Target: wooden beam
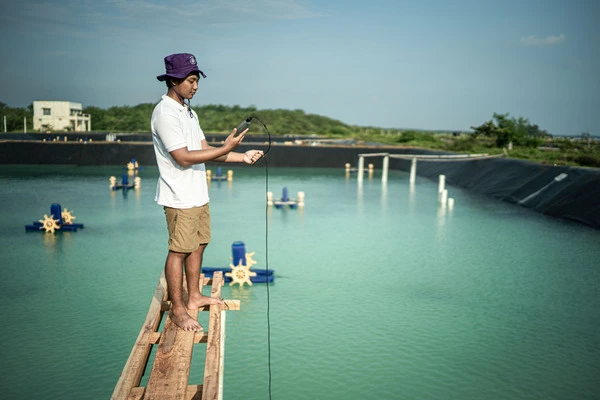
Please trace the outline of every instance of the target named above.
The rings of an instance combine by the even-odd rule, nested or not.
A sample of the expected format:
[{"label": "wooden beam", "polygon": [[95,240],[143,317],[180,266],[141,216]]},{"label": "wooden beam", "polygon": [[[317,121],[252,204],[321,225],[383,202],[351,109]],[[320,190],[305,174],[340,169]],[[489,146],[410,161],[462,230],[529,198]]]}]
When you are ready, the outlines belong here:
[{"label": "wooden beam", "polygon": [[[189,385],[186,392],[185,400],[202,400],[202,391],[203,385]],[[129,396],[126,400],[140,400],[144,399],[145,387],[134,387],[131,391]]]},{"label": "wooden beam", "polygon": [[141,330],[136,340],[133,348],[112,394],[111,399],[128,399],[130,391],[135,387],[139,386],[142,377],[150,354],[152,343],[151,339],[157,330],[162,318],[161,304],[167,297],[166,280],[163,272],[160,277],[145,320]]},{"label": "wooden beam", "polygon": [[188,384],[189,375],[195,332],[181,330],[173,321],[168,317],[160,339],[144,397],[144,400],[153,400],[184,399]]},{"label": "wooden beam", "polygon": [[134,387],[130,392],[129,397],[128,395],[127,400],[141,400],[143,397],[145,389],[144,387]]},{"label": "wooden beam", "polygon": [[[224,328],[222,325],[222,314],[224,314],[225,304],[221,305],[210,305],[209,326],[204,373],[204,381],[202,395],[202,400],[218,400],[222,399],[222,381],[223,375],[222,346],[224,343]],[[211,297],[221,298],[221,289],[224,284],[223,275],[222,271],[216,271],[213,275],[213,281]]]},{"label": "wooden beam", "polygon": [[[240,310],[240,301],[238,300],[223,300],[224,304],[220,307],[225,311]],[[197,310],[201,311],[210,311],[210,306],[205,306],[207,307],[202,307]]]},{"label": "wooden beam", "polygon": [[[196,332],[192,331],[185,331],[178,327],[168,315],[162,334],[160,338],[152,369],[144,396],[144,400],[174,400],[176,399],[185,400],[188,386],[190,368],[192,358],[193,346],[195,342]],[[198,310],[187,310],[192,318],[197,319],[198,314]],[[201,277],[200,284],[200,290],[202,290],[203,280]],[[187,288],[185,280],[182,287]]]},{"label": "wooden beam", "polygon": [[189,385],[187,390],[186,399],[187,400],[202,400],[202,395],[203,385]]},{"label": "wooden beam", "polygon": [[[169,310],[171,303],[168,298],[166,280],[163,272],[160,278],[146,319],[113,393],[110,399],[121,400],[175,399],[182,400],[222,399],[225,327],[225,310],[240,310],[240,300],[224,300],[223,304],[203,307],[197,310],[188,311],[192,317],[197,319],[198,311],[209,311],[209,332],[191,332],[180,330],[167,315],[162,333],[157,331],[165,311]],[[189,385],[189,375],[192,356],[193,344],[207,342],[204,379],[203,385]],[[221,299],[221,289],[224,284],[223,273],[219,270],[211,280],[201,275],[199,289],[208,284],[212,285],[211,296]],[[152,346],[158,344],[147,388],[139,386],[149,359]],[[184,280],[184,290],[187,288]]]}]

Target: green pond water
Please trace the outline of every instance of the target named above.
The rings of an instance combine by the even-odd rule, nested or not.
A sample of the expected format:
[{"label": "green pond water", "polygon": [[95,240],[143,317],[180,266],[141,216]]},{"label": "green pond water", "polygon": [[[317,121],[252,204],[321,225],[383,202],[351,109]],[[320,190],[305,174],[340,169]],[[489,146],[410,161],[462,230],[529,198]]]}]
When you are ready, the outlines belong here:
[{"label": "green pond water", "polygon": [[[438,183],[420,178],[411,186],[406,172],[392,171],[384,186],[377,171],[361,183],[341,169],[270,168],[267,181],[264,168],[225,167],[234,171],[233,182],[210,182],[213,240],[205,252],[204,266],[229,266],[232,242],[242,241],[257,263],[252,269],[274,269],[276,277],[274,283],[223,287],[223,298],[241,300],[241,310],[226,312],[224,399],[269,399],[269,372],[272,399],[599,399],[600,389],[600,231],[538,214],[521,207],[478,196],[457,188],[446,187],[455,203],[452,209],[440,207],[437,200]],[[162,209],[154,203],[157,168],[140,170],[141,190],[110,191],[109,176],[122,177],[122,167],[0,166],[0,227],[0,321],[0,396],[4,399],[109,399],[140,330],[164,264],[167,235]],[[25,226],[49,214],[52,202],[70,210],[84,229],[52,234],[25,231]],[[305,192],[305,206],[299,209],[265,207],[267,189],[279,198],[285,186],[292,198],[300,191]],[[194,352],[190,383],[202,383],[205,345],[198,344]],[[199,317],[206,327],[207,312]]]}]

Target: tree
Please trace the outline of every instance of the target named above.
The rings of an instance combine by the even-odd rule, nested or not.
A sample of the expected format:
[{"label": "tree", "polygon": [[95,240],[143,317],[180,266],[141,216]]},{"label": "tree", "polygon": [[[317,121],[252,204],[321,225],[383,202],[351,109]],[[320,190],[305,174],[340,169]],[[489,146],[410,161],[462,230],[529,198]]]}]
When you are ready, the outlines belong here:
[{"label": "tree", "polygon": [[474,131],[472,134],[475,138],[480,135],[495,139],[496,147],[507,147],[512,148],[512,144],[519,145],[526,145],[533,146],[537,144],[539,140],[530,140],[537,137],[549,136],[548,132],[542,130],[536,125],[531,125],[527,118],[521,117],[516,118],[510,117],[508,113],[504,114],[493,113],[493,120],[485,122],[481,126],[471,127]]},{"label": "tree", "polygon": [[2,118],[6,117],[6,127],[8,132],[24,132],[24,125],[25,119],[27,122],[27,131],[30,132],[33,130],[33,119],[32,104],[26,108],[12,108],[3,103],[0,103],[0,111],[2,114]]}]

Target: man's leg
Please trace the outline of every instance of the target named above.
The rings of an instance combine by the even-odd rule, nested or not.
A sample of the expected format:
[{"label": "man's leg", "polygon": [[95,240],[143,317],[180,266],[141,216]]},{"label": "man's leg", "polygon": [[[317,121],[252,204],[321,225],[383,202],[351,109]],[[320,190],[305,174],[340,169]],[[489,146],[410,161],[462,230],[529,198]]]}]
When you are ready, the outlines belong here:
[{"label": "man's leg", "polygon": [[187,306],[188,309],[196,309],[203,306],[213,304],[223,304],[222,300],[206,296],[203,296],[199,288],[199,280],[204,250],[208,244],[201,244],[196,251],[193,252],[188,255],[185,260],[185,269],[189,296]]},{"label": "man's leg", "polygon": [[[181,253],[169,251],[165,264],[165,274],[167,282],[167,286],[169,297],[171,301],[171,320],[182,329],[188,331],[198,331],[202,330],[202,326],[188,314],[183,297],[183,267],[184,261],[191,254],[185,253]],[[189,283],[190,278],[189,275],[187,278]]]}]

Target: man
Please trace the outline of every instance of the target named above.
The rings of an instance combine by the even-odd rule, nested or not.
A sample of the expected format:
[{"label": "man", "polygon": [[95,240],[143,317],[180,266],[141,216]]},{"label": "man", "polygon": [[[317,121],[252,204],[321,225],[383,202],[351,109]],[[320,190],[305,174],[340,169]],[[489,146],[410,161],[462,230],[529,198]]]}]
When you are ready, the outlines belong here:
[{"label": "man", "polygon": [[[168,291],[172,303],[171,312],[171,320],[181,328],[188,331],[199,331],[203,329],[199,322],[190,316],[186,309],[196,309],[202,306],[214,304],[222,304],[221,300],[202,295],[199,289],[199,279],[203,253],[210,240],[210,223],[209,200],[205,165],[206,161],[239,162],[253,164],[263,156],[263,151],[251,150],[244,153],[232,152],[243,140],[247,129],[236,137],[235,127],[221,147],[209,146],[199,123],[197,115],[188,102],[197,93],[200,76],[207,77],[198,67],[195,57],[187,53],[171,54],[164,58],[166,73],[156,77],[160,81],[166,81],[167,93],[156,106],[151,117],[151,128],[155,152],[160,175],[158,180],[155,201],[164,208],[169,235],[168,252],[165,264],[165,273]],[[186,304],[183,297],[183,267],[185,267],[189,297]]]}]

